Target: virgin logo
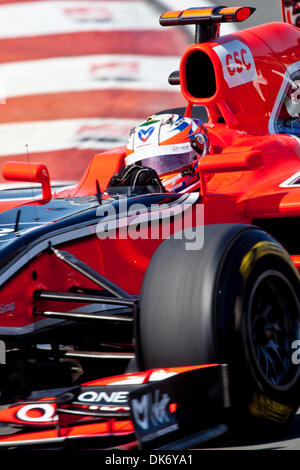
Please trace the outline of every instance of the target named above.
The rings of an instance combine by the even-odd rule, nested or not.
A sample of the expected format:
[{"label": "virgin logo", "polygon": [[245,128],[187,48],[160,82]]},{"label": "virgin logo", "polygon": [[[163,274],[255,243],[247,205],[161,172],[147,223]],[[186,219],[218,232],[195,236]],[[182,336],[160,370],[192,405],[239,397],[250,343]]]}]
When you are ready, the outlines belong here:
[{"label": "virgin logo", "polygon": [[169,395],[165,393],[161,395],[159,390],[154,390],[154,397],[152,393],[148,393],[142,396],[140,400],[138,399],[132,399],[132,411],[135,422],[138,426],[144,430],[148,430],[150,427],[154,427],[159,426],[170,421],[167,411],[167,406],[170,401]]},{"label": "virgin logo", "polygon": [[222,65],[224,77],[227,83],[230,88],[245,84],[257,79],[257,72],[253,56],[247,45],[238,40],[234,40],[219,46],[214,47],[214,51],[217,53]]}]

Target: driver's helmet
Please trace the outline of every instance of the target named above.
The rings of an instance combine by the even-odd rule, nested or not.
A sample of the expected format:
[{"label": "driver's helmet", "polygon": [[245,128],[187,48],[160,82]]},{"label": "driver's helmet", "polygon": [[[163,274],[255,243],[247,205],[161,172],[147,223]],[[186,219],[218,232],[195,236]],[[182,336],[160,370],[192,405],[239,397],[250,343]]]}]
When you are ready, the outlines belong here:
[{"label": "driver's helmet", "polygon": [[177,192],[185,190],[190,190],[199,185],[199,175],[197,169],[199,159],[207,153],[209,149],[209,141],[207,131],[204,127],[202,121],[174,114],[163,114],[159,115],[152,115],[144,122],[130,131],[129,139],[127,145],[126,152],[125,165],[136,164],[154,169],[159,176],[165,188],[169,191],[173,191]]}]

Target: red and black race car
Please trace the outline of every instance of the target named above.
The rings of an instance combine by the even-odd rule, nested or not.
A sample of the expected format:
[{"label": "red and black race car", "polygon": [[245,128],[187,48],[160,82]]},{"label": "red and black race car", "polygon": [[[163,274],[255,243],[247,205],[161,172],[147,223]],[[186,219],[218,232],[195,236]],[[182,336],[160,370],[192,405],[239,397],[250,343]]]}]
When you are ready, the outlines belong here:
[{"label": "red and black race car", "polygon": [[[137,187],[108,190],[110,179],[125,166],[125,148],[118,148],[94,156],[80,182],[74,187],[52,190],[47,169],[43,164],[6,163],[2,170],[5,179],[42,184],[42,194],[34,187],[0,191],[0,328],[1,348],[0,385],[2,406],[0,412],[0,446],[35,445],[85,445],[100,448],[130,448],[139,442],[141,447],[177,449],[194,446],[225,431],[228,407],[235,414],[247,414],[271,423],[284,424],[292,418],[300,403],[300,316],[299,293],[300,249],[298,234],[300,210],[300,72],[299,29],[292,24],[276,23],[263,25],[219,37],[220,23],[246,20],[255,9],[246,7],[207,7],[164,13],[160,20],[162,26],[196,24],[196,42],[183,53],[179,71],[170,75],[170,83],[179,85],[187,103],[185,117],[197,116],[206,109],[210,151],[199,160],[192,185],[178,192],[139,191]],[[284,2],[285,14],[299,2]]]}]

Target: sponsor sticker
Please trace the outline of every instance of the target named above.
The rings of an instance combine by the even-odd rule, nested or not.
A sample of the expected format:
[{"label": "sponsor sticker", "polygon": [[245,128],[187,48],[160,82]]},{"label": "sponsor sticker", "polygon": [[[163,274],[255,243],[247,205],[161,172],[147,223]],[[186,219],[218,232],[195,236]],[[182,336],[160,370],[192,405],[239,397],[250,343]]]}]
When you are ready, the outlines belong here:
[{"label": "sponsor sticker", "polygon": [[13,303],[5,304],[0,304],[0,315],[6,313],[15,311],[15,302],[11,302]]},{"label": "sponsor sticker", "polygon": [[56,409],[55,405],[44,403],[37,403],[33,404],[30,404],[23,406],[17,411],[16,416],[17,419],[24,422],[34,424],[42,424],[55,422],[58,420],[58,416],[56,414]]},{"label": "sponsor sticker", "polygon": [[78,396],[78,401],[88,403],[94,403],[106,405],[106,404],[113,405],[127,404],[128,400],[128,396],[129,392],[127,391],[115,391],[111,392],[99,391],[87,390],[89,391],[85,391]]},{"label": "sponsor sticker", "polygon": [[156,127],[152,126],[147,129],[141,129],[138,131],[138,135],[139,139],[143,142],[145,142],[150,138],[153,133]]},{"label": "sponsor sticker", "polygon": [[248,46],[239,40],[235,40],[215,47],[213,49],[217,54],[222,65],[224,77],[229,87],[231,88],[248,83],[257,79],[257,72],[253,56]]},{"label": "sponsor sticker", "polygon": [[152,441],[153,440],[171,432],[177,431],[179,427],[174,414],[176,410],[177,406],[175,403],[170,403],[170,397],[168,393],[162,393],[157,389],[152,392],[147,393],[138,398],[132,399],[131,405],[132,415],[136,430],[140,436],[142,442]]}]

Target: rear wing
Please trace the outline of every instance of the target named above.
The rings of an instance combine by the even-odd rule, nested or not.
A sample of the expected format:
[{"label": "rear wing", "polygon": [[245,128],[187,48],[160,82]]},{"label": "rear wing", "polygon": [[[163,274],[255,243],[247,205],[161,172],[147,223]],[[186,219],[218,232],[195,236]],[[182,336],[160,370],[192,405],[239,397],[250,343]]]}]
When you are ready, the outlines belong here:
[{"label": "rear wing", "polygon": [[290,24],[300,27],[300,2],[296,0],[281,0],[282,6],[282,11],[283,21]]},{"label": "rear wing", "polygon": [[219,34],[219,27],[220,23],[237,22],[242,22],[249,18],[256,9],[252,7],[231,7],[219,6],[217,7],[201,7],[178,11],[168,11],[161,15],[160,20],[160,25],[165,26],[192,25],[195,24],[196,28],[195,42],[198,43],[214,40]]}]

